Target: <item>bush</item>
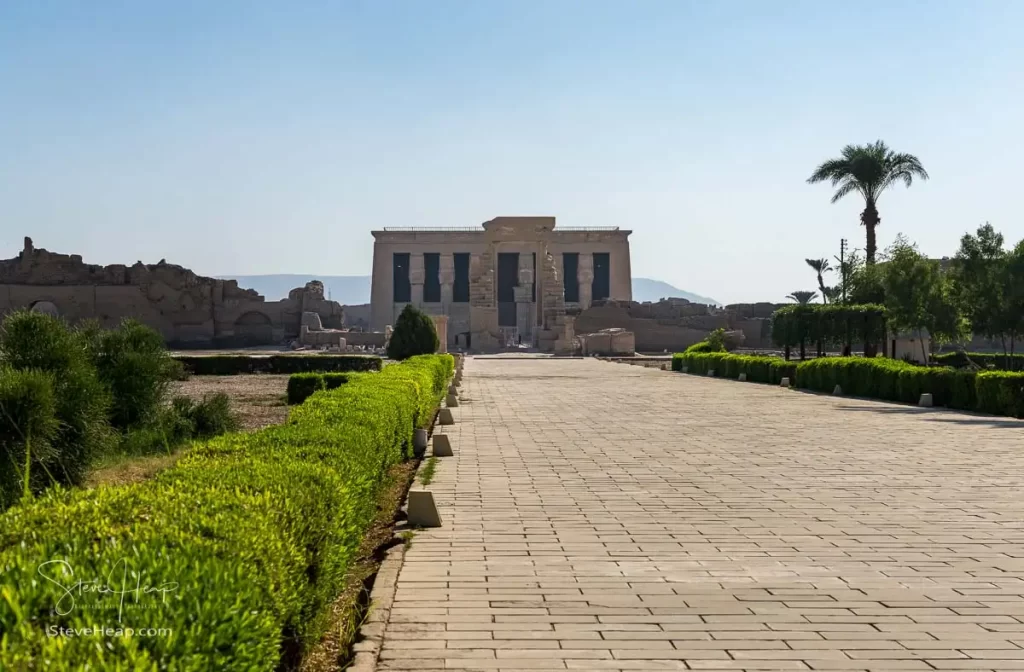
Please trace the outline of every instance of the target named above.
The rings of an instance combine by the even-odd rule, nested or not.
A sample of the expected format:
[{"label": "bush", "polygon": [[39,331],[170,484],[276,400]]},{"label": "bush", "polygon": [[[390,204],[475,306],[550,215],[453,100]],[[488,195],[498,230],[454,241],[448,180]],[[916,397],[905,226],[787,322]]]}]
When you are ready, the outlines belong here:
[{"label": "bush", "polygon": [[49,483],[47,471],[59,455],[51,445],[59,430],[51,376],[40,371],[5,368],[0,368],[0,466],[0,509],[7,507],[24,495],[26,468],[28,469],[30,491],[39,491]]},{"label": "bush", "polygon": [[981,372],[976,375],[978,408],[983,412],[1020,418],[1024,418],[1024,373],[997,372]]},{"label": "bush", "polygon": [[97,331],[91,324],[81,328],[80,332],[93,356],[100,379],[109,389],[112,401],[110,419],[112,426],[119,430],[155,423],[171,382],[181,376],[181,364],[170,357],[165,348],[162,336],[153,329],[134,320],[124,320],[116,330]]},{"label": "bush", "polygon": [[933,361],[941,365],[959,368],[966,368],[973,365],[985,369],[989,368],[1007,371],[1024,371],[1024,355],[1019,354],[1009,355],[985,353],[979,353],[958,351],[940,354],[932,356]]},{"label": "bush", "polygon": [[779,384],[784,376],[793,380],[797,364],[777,357],[744,355],[737,355],[725,353],[692,353],[688,352],[673,354],[672,370],[680,372],[685,365],[690,373],[707,376],[708,371],[714,370],[716,377],[737,379],[741,373],[745,373],[749,382],[757,382],[773,384]]},{"label": "bush", "polygon": [[380,357],[365,355],[318,355],[277,355],[264,357],[241,355],[188,356],[176,356],[175,359],[182,364],[186,372],[192,375],[235,375],[260,373],[267,374],[287,375],[306,372],[357,372],[380,371],[383,362]]},{"label": "bush", "polygon": [[312,373],[291,374],[287,386],[287,404],[292,405],[302,404],[309,397],[319,390],[325,389],[324,379],[322,374]]},{"label": "bush", "polygon": [[387,356],[391,359],[401,361],[417,355],[428,355],[436,352],[439,346],[439,342],[434,323],[430,317],[410,304],[403,309],[398,318],[387,346]]},{"label": "bush", "polygon": [[330,373],[301,373],[292,375],[289,379],[287,389],[287,404],[292,405],[302,404],[309,396],[322,389],[334,389],[347,382],[350,374]]},{"label": "bush", "polygon": [[48,478],[55,483],[73,485],[81,483],[92,460],[108,451],[114,445],[115,437],[108,421],[110,402],[109,392],[100,380],[85,342],[61,320],[45,314],[27,311],[18,311],[7,316],[0,329],[0,357],[8,368],[22,371],[33,370],[49,374],[51,380],[58,428],[50,443],[54,453],[52,461],[48,462]]},{"label": "bush", "polygon": [[884,306],[871,304],[857,305],[833,304],[807,304],[786,306],[774,312],[771,321],[772,342],[779,347],[798,347],[802,344],[806,345],[815,344],[820,341],[826,347],[843,346],[849,337],[849,343],[879,343],[885,339],[886,313]]},{"label": "bush", "polygon": [[[31,669],[43,661],[55,669],[275,670],[285,668],[321,636],[332,601],[346,585],[346,576],[364,533],[377,511],[377,497],[391,467],[401,461],[411,441],[417,410],[438,401],[436,386],[422,387],[418,381],[442,379],[452,368],[451,356],[437,356],[387,367],[385,372],[353,374],[346,384],[314,396],[292,410],[289,423],[246,434],[227,434],[195,447],[178,464],[148,481],[123,486],[52,493],[29,506],[15,507],[0,517],[0,629],[4,634],[0,669]],[[172,637],[112,637],[99,644],[94,637],[47,637],[47,625],[78,628],[95,626],[98,614],[115,615],[118,596],[92,592],[76,595],[76,608],[57,618],[52,609],[65,590],[37,576],[41,564],[54,559],[65,561],[77,580],[103,580],[120,561],[147,585],[168,589],[166,601],[157,594],[140,596],[151,608],[126,611],[125,626],[173,629]]]}]

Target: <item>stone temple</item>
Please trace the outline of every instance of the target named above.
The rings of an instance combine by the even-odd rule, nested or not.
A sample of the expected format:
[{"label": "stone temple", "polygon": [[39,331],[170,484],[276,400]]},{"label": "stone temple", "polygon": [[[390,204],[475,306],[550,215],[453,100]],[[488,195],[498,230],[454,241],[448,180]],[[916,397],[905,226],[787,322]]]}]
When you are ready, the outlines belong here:
[{"label": "stone temple", "polygon": [[572,316],[590,307],[595,302],[609,300],[629,302],[632,297],[628,231],[613,227],[556,227],[555,217],[535,216],[531,217],[497,217],[477,227],[415,228],[386,228],[375,232],[371,301],[371,330],[380,331],[393,324],[405,305],[412,304],[432,315],[445,317],[448,347],[488,351],[519,343],[550,352],[571,352],[574,338]]}]

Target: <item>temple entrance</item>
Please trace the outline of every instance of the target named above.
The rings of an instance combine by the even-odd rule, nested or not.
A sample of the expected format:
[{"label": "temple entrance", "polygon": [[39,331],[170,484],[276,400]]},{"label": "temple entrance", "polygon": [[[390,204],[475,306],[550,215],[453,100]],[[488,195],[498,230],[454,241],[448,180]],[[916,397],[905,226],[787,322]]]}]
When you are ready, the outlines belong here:
[{"label": "temple entrance", "polygon": [[517,324],[517,315],[515,299],[515,288],[518,284],[519,253],[498,253],[497,278],[498,326],[515,328]]}]

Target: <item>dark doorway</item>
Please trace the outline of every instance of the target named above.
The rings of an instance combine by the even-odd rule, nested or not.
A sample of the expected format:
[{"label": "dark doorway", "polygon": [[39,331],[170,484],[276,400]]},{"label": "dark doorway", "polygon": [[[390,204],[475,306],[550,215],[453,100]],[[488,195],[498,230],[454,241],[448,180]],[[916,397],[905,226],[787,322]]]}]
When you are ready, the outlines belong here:
[{"label": "dark doorway", "polygon": [[499,326],[516,327],[515,288],[518,284],[519,253],[498,253],[497,283],[497,293]]}]

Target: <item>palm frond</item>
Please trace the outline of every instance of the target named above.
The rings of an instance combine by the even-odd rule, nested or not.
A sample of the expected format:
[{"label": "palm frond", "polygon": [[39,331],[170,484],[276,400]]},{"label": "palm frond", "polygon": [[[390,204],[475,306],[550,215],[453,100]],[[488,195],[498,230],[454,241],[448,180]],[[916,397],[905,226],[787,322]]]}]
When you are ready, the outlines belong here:
[{"label": "palm frond", "polygon": [[802,305],[808,304],[818,296],[817,292],[811,291],[802,290],[798,291],[795,291],[785,297]]},{"label": "palm frond", "polygon": [[863,186],[856,179],[850,178],[839,187],[831,199],[831,203],[835,203],[850,193],[856,191],[864,193]]},{"label": "palm frond", "polygon": [[805,259],[805,262],[820,275],[831,270],[828,259],[826,257],[821,259]]},{"label": "palm frond", "polygon": [[845,159],[833,159],[826,161],[817,167],[807,181],[808,183],[812,184],[829,180],[834,187],[849,174],[849,162]]}]

